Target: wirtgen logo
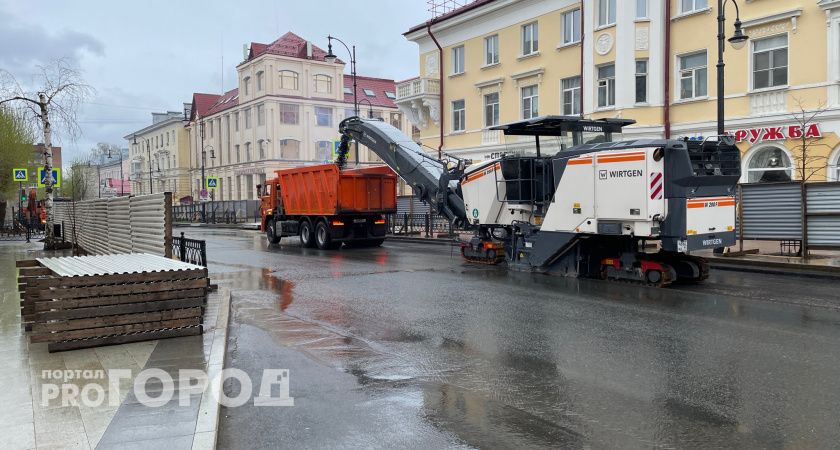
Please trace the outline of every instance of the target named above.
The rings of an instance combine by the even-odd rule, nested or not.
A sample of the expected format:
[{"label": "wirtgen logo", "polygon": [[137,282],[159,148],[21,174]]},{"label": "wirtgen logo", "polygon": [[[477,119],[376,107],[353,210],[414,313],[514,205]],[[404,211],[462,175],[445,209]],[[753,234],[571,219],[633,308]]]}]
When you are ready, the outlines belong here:
[{"label": "wirtgen logo", "polygon": [[[176,380],[170,373],[160,369],[148,369],[140,371],[132,382],[132,371],[127,369],[95,370],[44,370],[41,374],[41,404],[46,407],[55,406],[75,406],[98,407],[106,403],[110,406],[119,406],[129,390],[133,393],[139,403],[153,408],[168,404],[177,394],[179,406],[189,406],[191,401],[200,401],[199,395],[209,390],[215,401],[226,407],[239,407],[252,400],[255,406],[294,406],[294,398],[289,396],[289,369],[264,369],[259,384],[259,389],[254,397],[254,384],[250,376],[240,369],[231,368],[218,371],[211,379],[205,371],[193,369],[179,369]],[[228,396],[221,387],[228,381],[239,385],[238,393]]]}]

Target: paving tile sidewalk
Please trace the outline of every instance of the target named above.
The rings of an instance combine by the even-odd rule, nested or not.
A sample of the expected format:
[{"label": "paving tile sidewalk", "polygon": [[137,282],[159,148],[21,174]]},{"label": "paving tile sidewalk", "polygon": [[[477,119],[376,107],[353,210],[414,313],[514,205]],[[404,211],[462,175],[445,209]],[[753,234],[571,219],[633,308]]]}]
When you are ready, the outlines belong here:
[{"label": "paving tile sidewalk", "polygon": [[[49,354],[46,344],[31,344],[21,326],[15,260],[41,256],[40,243],[0,242],[0,359],[0,387],[0,449],[39,449],[148,448],[165,446],[169,448],[214,448],[218,406],[209,390],[192,394],[187,407],[179,406],[177,391],[171,404],[156,408],[141,405],[135,394],[136,377],[142,370],[155,368],[171,374],[177,382],[179,368],[207,371],[210,379],[221,370],[224,358],[230,293],[226,288],[212,294],[208,298],[204,335],[69,351]],[[108,370],[125,370],[128,375],[110,392]],[[149,397],[159,395],[153,379],[145,384]],[[83,397],[94,401],[84,403]],[[115,392],[113,400],[107,396]]]}]

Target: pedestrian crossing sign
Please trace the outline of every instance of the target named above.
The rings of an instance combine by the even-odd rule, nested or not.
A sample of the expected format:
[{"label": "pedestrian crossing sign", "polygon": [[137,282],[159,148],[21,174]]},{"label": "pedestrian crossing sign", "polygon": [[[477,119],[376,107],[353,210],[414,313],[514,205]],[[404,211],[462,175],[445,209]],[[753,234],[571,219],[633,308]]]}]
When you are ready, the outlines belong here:
[{"label": "pedestrian crossing sign", "polygon": [[218,187],[219,179],[216,177],[207,177],[206,180],[206,186],[204,186],[208,189],[215,189]]},{"label": "pedestrian crossing sign", "polygon": [[[61,168],[53,168],[51,171],[52,179],[54,188],[58,188],[61,187]],[[38,168],[38,187],[45,187],[46,175],[44,168]]]},{"label": "pedestrian crossing sign", "polygon": [[28,180],[28,170],[25,168],[13,168],[13,173],[14,181],[21,182],[27,182]]}]

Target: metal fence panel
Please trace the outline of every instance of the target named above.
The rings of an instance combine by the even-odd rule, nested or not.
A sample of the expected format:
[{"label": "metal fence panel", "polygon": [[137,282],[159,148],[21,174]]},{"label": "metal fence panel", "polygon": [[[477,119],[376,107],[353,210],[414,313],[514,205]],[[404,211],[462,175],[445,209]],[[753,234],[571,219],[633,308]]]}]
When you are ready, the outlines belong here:
[{"label": "metal fence panel", "polygon": [[131,197],[121,197],[74,202],[55,202],[54,217],[55,222],[61,224],[64,240],[76,243],[89,254],[125,253],[129,252],[146,253],[163,256],[171,255],[171,224],[167,220],[167,212],[170,205],[170,194],[162,193],[150,195]]},{"label": "metal fence panel", "polygon": [[130,210],[130,197],[115,197],[108,200],[109,251],[112,253],[128,253],[132,251]]},{"label": "metal fence panel", "polygon": [[773,240],[802,239],[802,206],[800,184],[796,183],[774,183],[770,184],[742,184],[742,214],[744,239],[762,239]]},{"label": "metal fence panel", "polygon": [[399,196],[397,199],[397,214],[425,214],[430,212],[430,208],[428,204],[422,201],[418,198],[414,196]]},{"label": "metal fence panel", "polygon": [[819,247],[840,247],[840,183],[819,183],[807,185],[808,238],[809,245]]}]

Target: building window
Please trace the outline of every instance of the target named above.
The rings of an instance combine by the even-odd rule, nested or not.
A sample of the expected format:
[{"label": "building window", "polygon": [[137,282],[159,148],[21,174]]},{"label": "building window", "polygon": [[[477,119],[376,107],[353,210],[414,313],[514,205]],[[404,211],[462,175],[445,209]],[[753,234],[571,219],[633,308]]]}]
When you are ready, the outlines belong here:
[{"label": "building window", "polygon": [[530,119],[538,116],[538,85],[532,85],[521,88],[521,95],[522,115],[523,119]]},{"label": "building window", "polygon": [[452,101],[452,109],[453,113],[452,118],[452,131],[454,132],[465,131],[465,101],[463,100]]},{"label": "building window", "polygon": [[[209,138],[214,138],[214,129],[213,122],[211,119],[209,122]],[[158,146],[157,141],[158,143],[158,139],[156,136],[156,149]]]},{"label": "building window", "polygon": [[317,141],[318,151],[318,155],[317,159],[318,159],[326,163],[332,160],[332,149],[333,145],[331,141]]},{"label": "building window", "polygon": [[390,118],[390,122],[392,126],[398,129],[402,129],[401,122],[401,115],[398,113],[391,113]]},{"label": "building window", "polygon": [[265,146],[265,141],[261,139],[258,141],[258,145],[259,157],[262,160],[266,159]]},{"label": "building window", "polygon": [[701,52],[689,55],[679,56],[680,82],[680,99],[689,99],[703,97],[707,95],[707,55],[705,50]]},{"label": "building window", "polygon": [[615,65],[607,65],[605,66],[598,67],[598,78],[597,82],[598,90],[598,107],[602,108],[607,107],[611,107],[615,105]]},{"label": "building window", "polygon": [[250,162],[251,160],[251,144],[250,142],[246,142],[245,145],[245,158],[246,162]]},{"label": "building window", "polygon": [[299,141],[294,140],[290,139],[285,139],[280,141],[280,155],[281,159],[292,160],[296,160],[300,159],[299,149],[300,149]]},{"label": "building window", "polygon": [[237,133],[240,129],[240,124],[239,126],[240,120],[240,116],[239,112],[236,112],[234,115],[234,128]]},{"label": "building window", "polygon": [[615,24],[616,20],[616,0],[598,0],[598,26],[605,26]]},{"label": "building window", "polygon": [[577,9],[563,14],[563,44],[570,44],[580,42],[581,38],[581,30],[580,26],[581,24],[580,9]]},{"label": "building window", "polygon": [[681,0],[681,13],[687,13],[701,10],[707,8],[707,0]]},{"label": "building window", "polygon": [[256,79],[257,91],[259,92],[263,90],[264,88],[264,73],[263,71],[259,71],[256,75]]},{"label": "building window", "polygon": [[250,77],[245,77],[243,81],[244,93],[245,95],[249,95],[250,85]]},{"label": "building window", "polygon": [[563,111],[563,115],[577,115],[581,114],[581,79],[580,76],[563,79],[562,82],[562,89]]},{"label": "building window", "polygon": [[760,89],[787,85],[788,81],[788,38],[787,34],[784,34],[776,36],[753,41],[753,89]]},{"label": "building window", "polygon": [[363,89],[363,91],[367,97],[375,97],[376,95],[374,91],[370,89]]},{"label": "building window", "polygon": [[265,124],[265,114],[264,105],[260,104],[262,105],[257,105],[256,109],[257,111],[257,120],[258,126],[264,126]]},{"label": "building window", "polygon": [[241,162],[241,158],[240,145],[235,145],[235,148],[236,162],[239,163]]},{"label": "building window", "polygon": [[485,127],[490,127],[499,125],[499,116],[500,112],[499,103],[499,92],[484,95],[484,107],[485,111],[484,124]]},{"label": "building window", "polygon": [[452,48],[452,74],[455,75],[459,74],[464,73],[464,46],[463,45]]},{"label": "building window", "polygon": [[756,151],[749,159],[747,166],[747,183],[778,182],[791,181],[793,173],[790,159],[785,151],[777,147],[768,147]]},{"label": "building window", "polygon": [[322,74],[318,74],[314,76],[315,91],[321,93],[332,93],[332,77]]},{"label": "building window", "polygon": [[295,104],[281,103],[279,105],[280,121],[282,124],[293,125],[299,125],[299,105]]},{"label": "building window", "polygon": [[389,91],[385,91],[385,96],[390,99],[396,99],[396,94],[393,92]]},{"label": "building window", "polygon": [[636,103],[646,103],[647,101],[648,66],[648,60],[637,60],[635,66],[636,66],[635,79],[635,90],[636,94],[635,99]]},{"label": "building window", "polygon": [[319,126],[328,127],[332,127],[332,109],[328,107],[315,107],[316,123]]},{"label": "building window", "polygon": [[498,35],[492,35],[484,39],[485,59],[485,65],[490,66],[499,63],[499,44]]},{"label": "building window", "polygon": [[644,19],[648,18],[648,0],[636,0],[636,19]]},{"label": "building window", "polygon": [[522,55],[525,56],[537,53],[539,49],[538,42],[538,22],[533,22],[522,26]]},{"label": "building window", "polygon": [[293,71],[287,70],[280,70],[280,88],[288,90],[299,90],[298,81],[298,73]]},{"label": "building window", "polygon": [[245,129],[250,129],[252,124],[251,123],[251,108],[248,108],[244,110]]}]

